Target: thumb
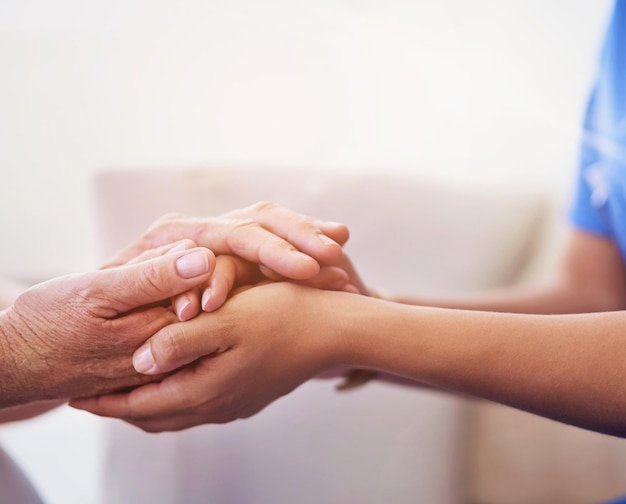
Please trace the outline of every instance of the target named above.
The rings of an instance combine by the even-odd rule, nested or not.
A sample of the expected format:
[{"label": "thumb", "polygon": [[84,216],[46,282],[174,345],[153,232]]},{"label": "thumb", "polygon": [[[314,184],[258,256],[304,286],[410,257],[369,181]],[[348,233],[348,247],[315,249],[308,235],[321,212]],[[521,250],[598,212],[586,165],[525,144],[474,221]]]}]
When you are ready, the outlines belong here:
[{"label": "thumb", "polygon": [[139,348],[135,352],[133,356],[133,366],[137,372],[152,375],[170,372],[194,361],[203,356],[222,353],[230,349],[232,345],[231,338],[220,329],[219,318],[217,314],[203,314],[190,321],[168,325],[155,334]]},{"label": "thumb", "polygon": [[209,278],[215,266],[215,255],[209,250],[200,246],[187,250],[173,251],[165,255],[142,262],[95,272],[96,278],[95,284],[100,286],[99,298],[110,300],[110,308],[118,314],[127,312],[142,306],[162,301],[187,291],[205,281]]}]

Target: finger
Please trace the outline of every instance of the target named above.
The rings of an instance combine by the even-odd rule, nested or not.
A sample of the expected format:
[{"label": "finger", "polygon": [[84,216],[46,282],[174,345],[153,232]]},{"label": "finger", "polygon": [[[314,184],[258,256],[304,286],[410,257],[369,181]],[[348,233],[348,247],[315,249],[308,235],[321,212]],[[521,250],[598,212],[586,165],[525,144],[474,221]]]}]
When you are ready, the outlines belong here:
[{"label": "finger", "polygon": [[151,418],[181,415],[199,405],[201,400],[191,397],[199,391],[196,385],[197,378],[192,368],[185,368],[172,375],[166,377],[160,382],[153,382],[138,387],[128,392],[115,393],[86,398],[71,399],[70,403],[73,407],[86,410],[100,416],[113,417],[131,421],[144,421]]},{"label": "finger", "polygon": [[351,369],[347,374],[345,378],[341,383],[336,386],[336,390],[343,391],[351,390],[362,386],[372,380],[376,378],[377,374],[375,371],[359,369]]},{"label": "finger", "polygon": [[139,428],[149,433],[155,433],[179,431],[184,430],[198,425],[207,424],[206,420],[192,413],[184,415],[179,415],[175,417],[156,418],[136,421],[130,420],[125,420],[126,422]]},{"label": "finger", "polygon": [[139,420],[124,420],[127,422],[138,427],[147,432],[156,433],[170,431],[179,431],[196,426],[210,424],[221,424],[231,422],[239,418],[248,418],[242,414],[241,417],[233,418],[227,415],[222,415],[216,414],[208,415],[203,412],[189,411],[173,415],[168,414]]},{"label": "finger", "polygon": [[140,263],[98,271],[84,277],[87,285],[82,289],[81,295],[86,299],[107,300],[108,306],[117,314],[126,312],[135,308],[167,299],[186,291],[207,280],[210,276],[215,264],[215,256],[207,249],[199,247],[160,256]]},{"label": "finger", "polygon": [[233,289],[241,285],[258,282],[261,278],[258,266],[237,256],[229,255],[219,255],[216,259],[216,265],[211,277],[208,281],[202,295],[201,305],[203,310],[207,312],[211,312],[222,306]]},{"label": "finger", "polygon": [[[369,295],[369,291],[368,289],[353,265],[349,257],[345,253],[340,265],[340,266],[348,275],[350,279],[350,284],[358,291],[355,293],[359,293],[365,295]],[[350,290],[347,292],[351,292]]]},{"label": "finger", "polygon": [[347,283],[341,290],[344,292],[354,294],[362,294],[361,290],[360,290],[354,285],[350,283]]},{"label": "finger", "polygon": [[[171,243],[180,241],[190,238],[186,234],[176,232],[176,228],[169,225],[185,217],[178,214],[167,214],[154,221],[150,226],[139,238],[132,242],[122,249],[118,251],[103,264],[102,268],[108,268],[123,265],[133,260],[137,257],[146,252],[166,246]],[[163,229],[159,232],[154,232]]]},{"label": "finger", "polygon": [[[134,310],[114,318],[109,322],[111,330],[120,336],[121,340],[116,350],[123,348],[124,355],[128,355],[149,338],[164,327],[176,322],[176,317],[170,308],[159,306],[153,306],[147,309]],[[97,348],[95,344],[93,348]]]},{"label": "finger", "polygon": [[128,394],[111,394],[109,395],[89,398],[73,399],[68,403],[70,407],[88,412],[97,416],[121,419],[147,432],[155,433],[169,431],[177,431],[207,422],[192,413],[187,414],[169,415],[160,415],[138,419],[131,412],[129,401]]},{"label": "finger", "polygon": [[[263,277],[269,280],[276,281],[284,281],[285,277],[279,274],[267,267],[263,265],[259,265],[259,270]],[[318,273],[316,274],[319,274],[319,270]]]},{"label": "finger", "polygon": [[317,260],[298,249],[283,238],[264,228],[258,223],[251,219],[219,218],[196,219],[167,219],[158,221],[158,225],[150,230],[139,240],[128,247],[113,259],[118,262],[122,258],[135,257],[147,248],[152,248],[159,245],[164,241],[168,243],[184,237],[191,239],[199,245],[209,248],[216,254],[234,254],[256,264],[265,264],[291,279],[303,279],[312,277],[320,270]]},{"label": "finger", "polygon": [[342,268],[336,267],[323,267],[318,275],[311,279],[303,281],[297,283],[315,288],[327,290],[343,290],[349,283],[349,276]]},{"label": "finger", "polygon": [[147,250],[126,262],[125,264],[128,265],[140,263],[166,254],[179,252],[197,247],[196,243],[189,239],[183,239],[162,246]]},{"label": "finger", "polygon": [[213,365],[210,359],[204,359],[201,366],[205,368],[197,372],[195,366],[190,366],[164,378],[161,382],[155,382],[140,386],[129,392],[105,395],[83,399],[72,399],[69,404],[76,408],[85,410],[100,416],[119,418],[152,432],[167,430],[178,430],[203,423],[224,423],[247,415],[245,411],[233,409],[228,400],[213,392],[220,390],[220,385],[223,378],[218,367]]},{"label": "finger", "polygon": [[348,240],[350,236],[348,227],[344,224],[336,222],[328,221],[316,220],[315,223],[321,232],[341,246],[345,245]]},{"label": "finger", "polygon": [[172,306],[178,318],[181,322],[190,320],[198,315],[201,311],[201,303],[200,299],[202,288],[200,287],[194,287],[188,291],[172,298]]},{"label": "finger", "polygon": [[[319,221],[303,215],[271,202],[260,202],[246,208],[225,215],[243,218],[250,218],[266,229],[283,238],[303,252],[318,260],[322,264],[333,264],[340,260],[342,254],[341,247],[334,239],[323,232],[317,224]],[[340,224],[332,223],[326,227],[334,235],[340,239],[347,238],[348,228]]]},{"label": "finger", "polygon": [[251,220],[235,222],[231,221],[222,229],[227,246],[228,253],[234,254],[254,263],[264,266],[290,279],[304,279],[312,277],[318,273],[320,267],[316,259],[299,250],[287,240],[262,227],[257,223]]},{"label": "finger", "polygon": [[110,394],[99,396],[80,398],[74,398],[69,401],[68,405],[74,408],[86,411],[99,416],[121,418],[127,418],[130,410],[129,405],[129,393],[118,393],[116,394]]},{"label": "finger", "polygon": [[[192,319],[200,313],[200,288],[194,287],[185,293],[175,296],[171,299],[171,303],[177,316],[180,321],[184,321]],[[167,253],[169,254],[178,252],[195,246],[194,242],[190,240],[183,240],[176,243]]]},{"label": "finger", "polygon": [[[312,219],[270,203],[261,203],[227,214],[221,218],[194,219],[177,216],[166,216],[156,221],[142,237],[117,254],[107,263],[111,265],[126,262],[137,256],[147,249],[155,248],[170,242],[184,238],[192,239],[199,245],[212,249],[217,254],[236,254],[252,262],[265,265],[280,274],[291,279],[304,279],[313,277],[319,270],[318,262],[324,264],[333,264],[341,258],[341,247],[318,228]],[[329,223],[325,229],[339,240],[347,239],[347,228],[340,224]]]},{"label": "finger", "polygon": [[226,352],[231,346],[229,341],[217,328],[213,330],[212,318],[214,315],[205,314],[187,322],[169,325],[156,333],[133,354],[133,366],[137,372],[152,375],[171,371],[194,361],[202,356]]}]

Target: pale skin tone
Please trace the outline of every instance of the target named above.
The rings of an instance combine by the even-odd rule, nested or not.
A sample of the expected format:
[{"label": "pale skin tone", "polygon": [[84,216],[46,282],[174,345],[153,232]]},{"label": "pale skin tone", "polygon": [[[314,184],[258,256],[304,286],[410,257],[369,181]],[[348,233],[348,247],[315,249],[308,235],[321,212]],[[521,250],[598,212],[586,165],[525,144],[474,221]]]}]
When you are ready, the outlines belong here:
[{"label": "pale skin tone", "polygon": [[[244,259],[233,266],[232,261],[224,261],[225,274],[220,274],[221,269],[219,263],[216,273],[208,283],[200,288],[174,299],[173,304],[180,320],[189,320],[202,309],[209,311],[222,305],[229,291],[237,282],[246,283],[264,278],[304,281],[312,286],[340,288],[346,284],[348,279],[343,270],[335,266],[342,260],[343,254],[341,247],[349,237],[348,228],[343,224],[315,219],[301,215],[271,202],[259,202],[251,206],[230,212],[218,217],[202,218],[191,218],[174,215],[165,216],[157,221],[140,237],[109,260],[105,266],[124,264],[147,250],[181,239],[190,239],[199,245],[210,248],[216,256],[230,255]],[[225,290],[224,281],[230,289]]]},{"label": "pale skin tone", "polygon": [[[155,379],[135,372],[131,359],[134,350],[159,330],[181,318],[186,319],[188,310],[197,311],[201,302],[210,310],[223,303],[230,290],[241,283],[266,277],[290,279],[317,287],[351,290],[346,272],[332,265],[342,259],[341,245],[348,237],[347,228],[340,224],[313,220],[270,203],[260,203],[216,218],[194,219],[172,216],[159,220],[137,240],[119,253],[102,270],[58,278],[33,287],[20,295],[0,315],[0,420],[11,421],[42,411],[68,398],[104,393],[139,385]],[[241,258],[236,263],[223,254],[238,254]],[[222,255],[216,258],[212,250]],[[203,299],[197,296],[203,290]]]},{"label": "pale skin tone", "polygon": [[[102,415],[122,418],[148,431],[176,430],[204,423],[223,422],[250,416],[319,373],[340,367],[352,367],[392,373],[431,386],[491,400],[578,426],[618,436],[626,436],[626,329],[626,293],[624,267],[615,243],[606,238],[575,229],[563,255],[561,272],[554,284],[538,291],[506,291],[453,301],[429,301],[421,299],[384,300],[341,292],[322,291],[283,282],[258,286],[237,292],[220,310],[163,329],[135,353],[135,366],[151,375],[184,367],[161,381],[141,386],[130,392],[74,401],[74,405]],[[362,286],[347,262],[352,284]],[[428,303],[448,306],[444,308],[422,306]]]}]

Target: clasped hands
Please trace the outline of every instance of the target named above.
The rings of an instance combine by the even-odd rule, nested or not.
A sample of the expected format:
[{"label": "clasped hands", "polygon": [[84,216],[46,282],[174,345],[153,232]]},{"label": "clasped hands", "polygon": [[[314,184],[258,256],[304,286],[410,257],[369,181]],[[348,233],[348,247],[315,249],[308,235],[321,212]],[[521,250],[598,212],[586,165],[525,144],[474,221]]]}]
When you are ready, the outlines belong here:
[{"label": "clasped hands", "polygon": [[[29,400],[71,397],[70,405],[99,415],[121,418],[147,431],[177,430],[205,423],[221,423],[250,416],[318,373],[336,367],[326,339],[318,337],[314,319],[307,321],[303,314],[316,318],[332,317],[332,309],[319,305],[321,289],[351,293],[363,291],[363,287],[341,248],[350,235],[345,225],[311,219],[270,203],[261,203],[216,218],[196,219],[168,216],[159,220],[136,241],[120,252],[97,272],[67,277],[42,284],[20,296],[9,314],[9,319],[30,320],[23,340],[43,358],[34,375],[46,380],[45,395],[35,394]],[[62,315],[66,320],[38,320],[36,312]],[[38,310],[45,302],[48,310]],[[51,298],[59,306],[50,306]]]}]

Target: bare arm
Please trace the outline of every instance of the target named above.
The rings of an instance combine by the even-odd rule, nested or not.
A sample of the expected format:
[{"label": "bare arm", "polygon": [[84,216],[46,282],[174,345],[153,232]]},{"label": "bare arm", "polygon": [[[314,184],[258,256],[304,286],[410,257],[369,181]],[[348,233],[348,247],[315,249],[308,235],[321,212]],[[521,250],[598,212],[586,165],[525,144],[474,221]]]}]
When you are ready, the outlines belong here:
[{"label": "bare arm", "polygon": [[[396,374],[440,388],[494,401],[578,426],[614,435],[626,436],[626,372],[621,358],[626,354],[626,312],[571,315],[524,315],[414,307],[391,304],[383,306],[363,303],[362,307],[351,313],[341,322],[348,350],[342,360],[350,360],[351,365]],[[358,317],[360,326],[354,325]]]},{"label": "bare arm", "polygon": [[[552,281],[542,286],[531,288],[512,287],[469,294],[463,297],[445,298],[394,296],[384,296],[388,300],[405,304],[467,310],[535,314],[558,314],[612,311],[626,309],[626,273],[619,249],[612,239],[575,229],[571,231],[560,258],[559,270]],[[376,376],[378,379],[406,385],[411,383],[384,373],[370,373],[369,378]],[[368,291],[349,262],[345,266],[354,283],[359,285],[362,291]],[[352,378],[346,381],[347,386],[352,385]],[[359,373],[359,378],[367,375]]]},{"label": "bare arm", "polygon": [[412,297],[390,296],[386,299],[402,303],[428,306],[502,312],[547,314],[595,312],[626,309],[626,271],[618,248],[611,239],[579,230],[572,230],[561,259],[560,270],[552,283],[545,286],[531,289],[508,288],[470,295],[463,298],[436,299],[425,297]]}]

